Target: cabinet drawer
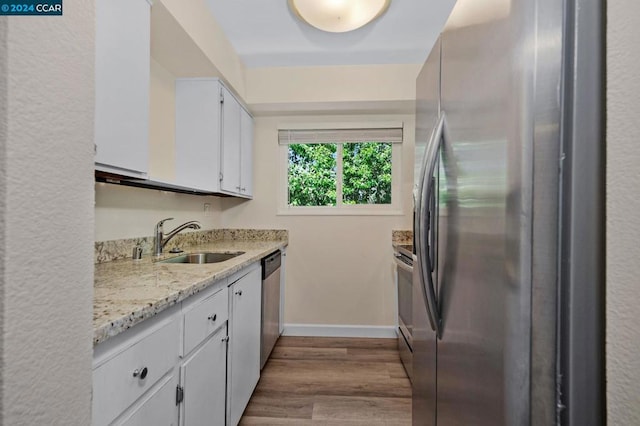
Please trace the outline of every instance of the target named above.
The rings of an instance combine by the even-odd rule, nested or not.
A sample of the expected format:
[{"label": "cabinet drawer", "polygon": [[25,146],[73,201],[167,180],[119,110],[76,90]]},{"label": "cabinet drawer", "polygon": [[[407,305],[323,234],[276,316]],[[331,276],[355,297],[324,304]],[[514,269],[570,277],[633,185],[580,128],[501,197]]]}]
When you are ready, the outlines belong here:
[{"label": "cabinet drawer", "polygon": [[219,291],[205,299],[186,312],[184,318],[184,356],[189,353],[212,333],[227,321],[228,317],[228,289],[225,287]]},{"label": "cabinet drawer", "polygon": [[117,354],[93,370],[93,425],[97,426],[109,423],[148,390],[178,362],[179,322],[174,318],[142,338],[138,336],[131,336],[132,340],[140,340]]}]

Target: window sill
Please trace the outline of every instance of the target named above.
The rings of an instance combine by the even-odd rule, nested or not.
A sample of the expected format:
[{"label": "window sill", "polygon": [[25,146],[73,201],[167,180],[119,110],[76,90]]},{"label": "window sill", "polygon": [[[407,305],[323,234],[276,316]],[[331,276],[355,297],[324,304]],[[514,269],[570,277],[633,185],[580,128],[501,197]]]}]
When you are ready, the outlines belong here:
[{"label": "window sill", "polygon": [[278,216],[403,216],[404,212],[400,209],[356,209],[324,208],[320,207],[312,208],[308,208],[300,207],[302,208],[279,209],[277,213]]}]

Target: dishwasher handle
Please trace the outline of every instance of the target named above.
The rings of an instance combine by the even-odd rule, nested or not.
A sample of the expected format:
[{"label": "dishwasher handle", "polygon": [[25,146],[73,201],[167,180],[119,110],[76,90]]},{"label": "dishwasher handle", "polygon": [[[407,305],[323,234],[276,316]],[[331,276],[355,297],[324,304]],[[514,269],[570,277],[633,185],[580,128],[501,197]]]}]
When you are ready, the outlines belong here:
[{"label": "dishwasher handle", "polygon": [[281,253],[279,250],[261,259],[262,271],[262,279],[263,281],[274,272],[280,268],[281,264]]}]

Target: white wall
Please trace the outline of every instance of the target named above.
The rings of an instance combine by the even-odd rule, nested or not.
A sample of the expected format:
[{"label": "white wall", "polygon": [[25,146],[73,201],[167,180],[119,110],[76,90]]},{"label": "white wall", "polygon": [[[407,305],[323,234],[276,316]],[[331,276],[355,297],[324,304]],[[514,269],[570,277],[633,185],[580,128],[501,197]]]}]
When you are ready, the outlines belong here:
[{"label": "white wall", "polygon": [[[155,225],[159,220],[170,217],[175,219],[166,223],[165,230],[171,230],[176,226],[191,220],[200,220],[203,230],[221,228],[220,198],[213,196],[199,196],[147,189],[136,188],[102,183],[95,183],[95,240],[100,241],[151,236],[153,235]],[[204,215],[204,203],[211,204],[211,211],[209,215]]]},{"label": "white wall", "polygon": [[2,349],[0,355],[1,412],[0,423],[6,425],[36,425],[41,424],[86,425],[90,423],[92,336],[93,250],[93,167],[94,71],[94,1],[64,2],[64,16],[0,18],[0,124],[0,168],[2,175],[0,182],[0,219],[2,250],[0,273],[0,315]]},{"label": "white wall", "polygon": [[150,64],[150,100],[149,123],[149,178],[175,182],[176,173],[175,166],[175,76],[152,58]]},{"label": "white wall", "polygon": [[[241,98],[245,98],[245,68],[220,26],[209,11],[206,1],[160,0],[161,4],[181,27],[195,47],[204,54],[211,63],[216,72],[213,76],[217,76],[224,80]],[[154,46],[155,52],[165,49],[171,50],[173,46]],[[194,46],[190,45],[184,47],[191,50]]]},{"label": "white wall", "polygon": [[324,66],[320,67],[289,67],[255,68],[246,70],[247,92],[246,101],[254,112],[269,114],[275,110],[283,114],[293,114],[302,111],[308,114],[318,109],[339,111],[349,109],[353,111],[363,110],[370,113],[372,109],[391,111],[398,113],[413,113],[415,108],[415,81],[422,64],[397,64],[391,65]]},{"label": "white wall", "polygon": [[[220,198],[211,196],[199,196],[155,190],[127,187],[110,184],[98,183],[95,187],[95,240],[100,241],[149,236],[153,235],[154,226],[161,218],[174,217],[174,221],[168,222],[165,228],[169,230],[182,223],[192,220],[200,221],[203,229],[220,228]],[[175,76],[159,63],[152,58],[150,65],[149,164],[149,178],[171,182],[175,182]],[[210,204],[210,214],[204,215],[204,203]]]},{"label": "white wall", "polygon": [[[285,323],[308,324],[390,326],[396,323],[396,314],[391,241],[391,229],[411,229],[411,188],[413,175],[414,119],[413,115],[370,115],[366,116],[265,117],[257,117],[255,131],[254,200],[250,202],[239,202],[233,199],[223,199],[222,226],[232,228],[254,227],[261,228],[284,228],[289,230],[289,242],[287,266],[287,285],[285,299]],[[404,216],[277,216],[277,199],[279,174],[277,128],[280,123],[308,123],[313,121],[340,122],[403,121],[405,125],[405,141],[403,145],[402,172],[402,188]]]},{"label": "white wall", "polygon": [[638,72],[640,68],[640,50],[637,43],[640,38],[640,3],[636,0],[607,1],[608,22],[607,27],[607,237],[607,281],[606,304],[607,325],[606,332],[608,425],[640,425],[640,305],[640,218],[640,78]]}]

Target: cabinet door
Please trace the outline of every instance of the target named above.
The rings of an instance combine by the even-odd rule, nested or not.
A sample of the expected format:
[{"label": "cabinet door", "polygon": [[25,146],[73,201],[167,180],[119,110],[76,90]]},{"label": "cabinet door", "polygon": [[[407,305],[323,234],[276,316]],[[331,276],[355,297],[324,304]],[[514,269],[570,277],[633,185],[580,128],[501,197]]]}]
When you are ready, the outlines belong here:
[{"label": "cabinet door", "polygon": [[181,426],[207,425],[212,426],[224,426],[226,409],[226,370],[227,348],[227,327],[225,325],[216,333],[184,363],[181,369],[181,379],[184,392],[184,400],[181,410]]},{"label": "cabinet door", "polygon": [[241,115],[240,119],[241,125],[241,145],[240,166],[241,174],[240,185],[241,187],[240,194],[249,198],[253,196],[253,151],[254,129],[254,123],[253,119],[248,112],[241,108]]},{"label": "cabinet door", "polygon": [[177,79],[176,84],[176,138],[175,142],[176,152],[176,184],[186,187],[215,192],[219,191],[220,169],[220,139],[221,125],[220,116],[221,112],[220,95],[221,86],[218,80],[210,79]]},{"label": "cabinet door", "polygon": [[177,374],[172,373],[161,381],[162,385],[154,391],[145,396],[139,404],[127,415],[120,421],[113,422],[116,424],[124,426],[146,426],[150,425],[159,426],[174,426],[178,424],[178,411],[176,403],[176,390],[178,382]]},{"label": "cabinet door", "polygon": [[137,177],[146,177],[148,169],[148,148],[150,64],[150,5],[147,0],[96,0],[95,119],[96,169]]},{"label": "cabinet door", "polygon": [[222,172],[221,189],[224,191],[239,194],[241,189],[240,182],[240,120],[242,108],[239,103],[235,98],[224,86],[222,90],[224,101],[222,107]]},{"label": "cabinet door", "polygon": [[229,355],[229,372],[228,376],[229,386],[228,392],[229,402],[229,425],[237,425],[259,379],[260,363],[260,331],[261,309],[261,269],[257,268],[231,285],[229,296],[231,300]]},{"label": "cabinet door", "polygon": [[287,255],[286,248],[281,250],[281,255],[280,288],[280,327],[279,331],[282,336],[284,329],[284,320],[285,298],[285,294],[286,272],[286,265]]}]

